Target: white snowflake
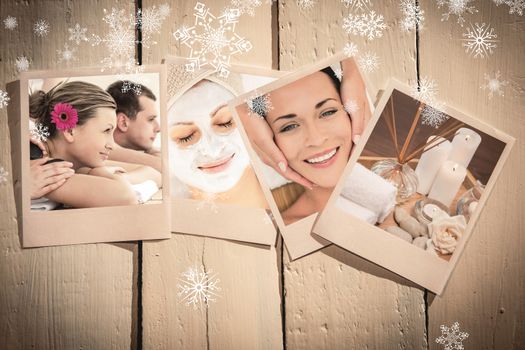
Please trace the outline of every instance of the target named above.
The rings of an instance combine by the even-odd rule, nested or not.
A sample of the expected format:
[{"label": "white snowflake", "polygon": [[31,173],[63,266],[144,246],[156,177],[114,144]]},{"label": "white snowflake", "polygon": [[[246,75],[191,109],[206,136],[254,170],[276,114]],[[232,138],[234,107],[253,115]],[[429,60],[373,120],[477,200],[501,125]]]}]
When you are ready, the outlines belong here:
[{"label": "white snowflake", "polygon": [[421,124],[426,125],[433,127],[437,129],[444,122],[449,119],[448,115],[440,111],[442,104],[437,104],[435,103],[433,107],[427,104],[423,108],[421,115]]},{"label": "white snowflake", "polygon": [[7,16],[4,20],[4,25],[6,29],[10,30],[14,30],[18,25],[17,18],[16,18],[12,16]]},{"label": "white snowflake", "polygon": [[345,111],[351,115],[355,113],[360,109],[359,106],[355,100],[351,99],[348,100],[343,104]]},{"label": "white snowflake", "polygon": [[88,39],[86,36],[87,28],[82,28],[77,22],[76,25],[72,28],[68,28],[69,33],[70,35],[68,40],[70,41],[74,41],[78,45],[83,41],[88,41]]},{"label": "white snowflake", "polygon": [[438,87],[436,82],[432,79],[428,77],[423,77],[415,82],[411,87],[411,95],[416,99],[423,102],[428,103],[435,103],[438,91]]},{"label": "white snowflake", "polygon": [[141,95],[142,91],[142,85],[139,83],[133,83],[135,82],[129,80],[125,80],[123,83],[121,90],[122,93],[126,93],[131,91],[137,95]]},{"label": "white snowflake", "polygon": [[515,13],[521,16],[522,16],[525,9],[525,0],[506,0],[504,1],[509,7],[509,14],[513,14]]},{"label": "white snowflake", "polygon": [[366,37],[370,40],[377,38],[382,37],[384,28],[386,30],[386,26],[383,21],[383,15],[376,14],[374,10],[366,14],[357,15],[351,14],[344,18],[342,28],[349,34],[358,35]]},{"label": "white snowflake", "polygon": [[239,10],[241,14],[247,14],[252,17],[255,16],[255,9],[263,4],[260,0],[231,0],[231,4],[233,9],[234,8]]},{"label": "white snowflake", "polygon": [[311,9],[315,5],[316,1],[314,0],[297,0],[297,4],[300,8],[304,10],[308,10]]},{"label": "white snowflake", "polygon": [[358,52],[358,48],[356,44],[352,42],[350,43],[346,43],[344,48],[343,49],[344,54],[348,57],[352,57],[356,56]]},{"label": "white snowflake", "polygon": [[160,5],[158,11],[159,9],[159,14],[160,14],[162,18],[164,18],[168,17],[171,11],[171,8],[169,4],[167,3],[165,3]]},{"label": "white snowflake", "polygon": [[401,27],[403,31],[409,32],[417,28],[422,30],[424,18],[424,11],[419,8],[421,7],[412,1],[414,0],[402,0],[400,3],[400,8],[403,15],[403,18],[401,22]]},{"label": "white snowflake", "polygon": [[343,71],[341,67],[339,66],[335,67],[332,67],[332,69],[335,75],[338,79],[340,81],[342,81],[343,77]]},{"label": "white snowflake", "polygon": [[222,77],[227,77],[229,74],[230,60],[233,55],[240,53],[245,53],[251,50],[252,44],[235,33],[235,26],[239,19],[239,11],[234,9],[228,10],[219,17],[215,17],[203,3],[197,3],[194,9],[195,22],[194,26],[187,28],[185,26],[173,33],[173,36],[183,44],[190,48],[189,62],[186,66],[187,71],[194,72],[206,66],[211,66]]},{"label": "white snowflake", "polygon": [[493,0],[493,1],[496,5],[497,6],[498,6],[506,2],[506,0]]},{"label": "white snowflake", "polygon": [[194,309],[203,304],[207,307],[209,306],[209,302],[216,301],[216,299],[219,295],[218,293],[221,289],[218,285],[220,281],[215,274],[211,270],[206,272],[202,266],[200,271],[196,268],[190,268],[181,274],[182,278],[179,278],[180,284],[178,284],[179,291],[178,294],[186,304],[188,306],[193,306]]},{"label": "white snowflake", "polygon": [[483,58],[488,55],[493,53],[493,49],[497,47],[496,43],[500,40],[496,40],[497,36],[494,32],[494,28],[490,28],[490,24],[486,26],[485,22],[481,24],[475,23],[475,25],[471,24],[471,28],[467,28],[467,32],[463,34],[464,39],[461,39],[464,41],[463,46],[466,47],[466,52],[472,54],[474,58],[478,57]]},{"label": "white snowflake", "polygon": [[158,10],[155,5],[151,7],[141,10],[137,10],[136,23],[137,28],[141,28],[148,39],[150,35],[154,33],[160,33],[162,23],[169,14],[171,10],[167,4],[163,4],[164,6],[168,6],[167,9],[159,7]]},{"label": "white snowflake", "polygon": [[369,7],[373,6],[371,2],[371,0],[341,0],[342,3],[348,8],[350,7],[352,11],[368,11]]},{"label": "white snowflake", "polygon": [[273,110],[273,105],[271,101],[269,93],[264,94],[260,94],[258,90],[255,90],[245,101],[248,107],[250,116],[254,116],[259,118],[263,118],[267,115],[270,110]]},{"label": "white snowflake", "polygon": [[41,124],[41,123],[36,122],[34,123],[30,123],[30,129],[29,127],[30,136],[31,138],[36,140],[38,141],[45,142],[50,135],[50,134],[47,127]]},{"label": "white snowflake", "polygon": [[369,51],[364,54],[359,56],[358,58],[358,62],[359,66],[363,72],[370,73],[376,70],[379,66],[379,60],[378,56],[374,53]]},{"label": "white snowflake", "polygon": [[459,323],[455,322],[450,328],[441,324],[440,329],[442,333],[440,337],[436,338],[436,343],[444,345],[444,350],[464,350],[463,341],[468,338],[469,334],[465,332],[460,332],[459,327]]},{"label": "white snowflake", "polygon": [[1,166],[0,167],[0,185],[1,185],[8,182],[8,177],[9,173]]},{"label": "white snowflake", "polygon": [[58,60],[59,64],[61,62],[66,62],[66,64],[68,64],[72,61],[76,60],[75,54],[76,52],[76,48],[69,48],[69,46],[66,42],[63,49],[61,49],[57,50]]},{"label": "white snowflake", "polygon": [[469,3],[474,0],[437,0],[438,9],[446,5],[447,12],[443,13],[441,21],[448,21],[450,15],[454,15],[458,17],[457,21],[462,27],[465,21],[463,16],[466,12],[472,14],[479,11],[473,6],[469,6]]},{"label": "white snowflake", "polygon": [[3,91],[0,89],[0,109],[1,109],[8,106],[9,100],[10,102],[10,98],[7,93],[8,92]]},{"label": "white snowflake", "polygon": [[484,90],[486,89],[490,92],[489,93],[488,95],[490,100],[494,95],[494,94],[498,94],[500,96],[504,96],[504,93],[503,88],[509,84],[509,82],[505,80],[500,80],[501,76],[501,75],[500,71],[496,71],[493,78],[490,75],[486,73],[484,74],[484,78],[487,82],[485,84],[480,86],[480,88]]},{"label": "white snowflake", "polygon": [[17,71],[21,72],[23,71],[27,71],[29,67],[30,63],[27,57],[25,56],[19,56],[15,61],[15,66],[17,70]]},{"label": "white snowflake", "polygon": [[40,19],[36,22],[34,23],[33,30],[36,35],[42,37],[46,36],[49,33],[50,27],[49,23],[44,19]]}]

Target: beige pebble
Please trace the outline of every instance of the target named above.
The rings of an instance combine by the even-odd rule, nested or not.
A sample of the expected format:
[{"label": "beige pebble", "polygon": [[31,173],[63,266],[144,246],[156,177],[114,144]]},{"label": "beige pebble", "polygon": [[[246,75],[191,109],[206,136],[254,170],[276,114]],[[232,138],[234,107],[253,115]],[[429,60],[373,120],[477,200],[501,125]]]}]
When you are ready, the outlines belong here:
[{"label": "beige pebble", "polygon": [[412,236],[407,232],[399,227],[395,226],[391,226],[384,229],[388,232],[410,243],[412,243]]},{"label": "beige pebble", "polygon": [[422,249],[426,249],[427,242],[428,238],[426,237],[418,237],[414,239],[412,243],[416,246]]},{"label": "beige pebble", "polygon": [[407,211],[400,207],[395,207],[394,217],[396,221],[402,229],[408,232],[414,238],[422,236],[428,236],[426,226],[422,224],[416,219],[410,215]]}]

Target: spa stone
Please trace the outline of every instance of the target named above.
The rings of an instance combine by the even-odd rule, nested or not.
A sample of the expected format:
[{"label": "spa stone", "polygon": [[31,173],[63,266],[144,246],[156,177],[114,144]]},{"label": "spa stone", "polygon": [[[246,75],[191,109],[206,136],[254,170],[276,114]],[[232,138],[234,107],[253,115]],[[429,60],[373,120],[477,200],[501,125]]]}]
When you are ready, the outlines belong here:
[{"label": "spa stone", "polygon": [[395,207],[394,217],[396,221],[402,229],[406,231],[414,238],[422,236],[427,236],[427,230],[426,226],[422,224],[416,219],[410,215],[407,211],[400,207]]},{"label": "spa stone", "polygon": [[428,238],[426,236],[424,237],[418,237],[414,239],[412,243],[416,246],[422,249],[426,249],[427,242]]},{"label": "spa stone", "polygon": [[407,232],[401,228],[400,228],[396,226],[391,226],[384,229],[388,232],[410,243],[412,243],[412,236]]}]

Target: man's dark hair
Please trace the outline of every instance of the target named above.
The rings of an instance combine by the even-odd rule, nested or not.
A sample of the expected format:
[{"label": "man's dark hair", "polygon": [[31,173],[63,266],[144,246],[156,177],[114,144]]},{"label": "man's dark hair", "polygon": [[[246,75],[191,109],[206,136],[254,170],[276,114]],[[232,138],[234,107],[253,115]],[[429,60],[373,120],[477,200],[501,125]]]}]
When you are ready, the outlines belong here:
[{"label": "man's dark hair", "polygon": [[[139,102],[139,97],[144,96],[156,101],[156,97],[150,89],[143,85],[128,81],[124,81],[120,80],[122,81],[117,81],[110,85],[106,90],[113,98],[115,100],[117,107],[116,112],[119,113],[120,112],[125,114],[131,119],[135,119],[137,115],[141,110]],[[141,93],[137,95],[133,90],[123,92],[123,85],[130,86],[140,88]]]}]

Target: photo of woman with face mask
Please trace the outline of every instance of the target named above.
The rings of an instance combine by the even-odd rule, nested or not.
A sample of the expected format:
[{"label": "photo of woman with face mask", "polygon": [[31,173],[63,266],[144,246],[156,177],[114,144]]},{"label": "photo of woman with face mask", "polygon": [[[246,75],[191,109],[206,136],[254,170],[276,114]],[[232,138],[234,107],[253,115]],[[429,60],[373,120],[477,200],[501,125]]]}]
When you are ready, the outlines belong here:
[{"label": "photo of woman with face mask", "polygon": [[[349,159],[353,144],[351,115],[346,111],[341,98],[341,82],[332,68],[327,67],[268,93],[255,99],[269,99],[271,107],[261,111],[253,110],[249,118],[262,117],[271,130],[275,144],[283,154],[288,168],[298,174],[301,180],[273,189],[272,193],[285,224],[290,224],[318,212],[322,211],[341,175]],[[362,90],[362,95],[366,96],[364,83],[353,88]],[[369,109],[368,101],[364,100],[361,107]],[[258,101],[253,100],[252,105],[263,105]],[[241,120],[246,120],[246,106],[243,117],[241,114]],[[238,108],[239,113],[243,113],[242,108]]]},{"label": "photo of woman with face mask", "polygon": [[[31,94],[29,101],[30,116],[33,122],[46,130],[49,135],[41,146],[45,147],[45,152],[32,143],[30,149],[31,160],[49,157],[42,165],[42,177],[49,179],[50,183],[56,183],[57,177],[61,175],[67,178],[59,187],[45,194],[45,197],[34,198],[32,189],[32,210],[49,210],[61,205],[72,208],[82,208],[139,204],[142,200],[138,186],[155,187],[155,193],[161,186],[161,174],[153,168],[134,164],[107,161],[114,146],[113,133],[116,123],[116,105],[112,97],[100,87],[91,83],[80,81],[60,82],[47,92],[39,90]],[[45,167],[55,162],[69,162],[70,168]],[[54,174],[57,169],[68,174]]]},{"label": "photo of woman with face mask", "polygon": [[[170,156],[170,168],[172,176],[172,191],[174,196],[252,207],[265,208],[266,202],[254,171],[250,164],[250,160],[234,120],[227,106],[227,102],[235,97],[234,93],[224,86],[214,81],[203,79],[183,93],[168,108],[168,125]],[[186,186],[186,194],[181,194],[181,184]]]}]

